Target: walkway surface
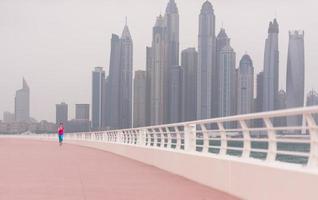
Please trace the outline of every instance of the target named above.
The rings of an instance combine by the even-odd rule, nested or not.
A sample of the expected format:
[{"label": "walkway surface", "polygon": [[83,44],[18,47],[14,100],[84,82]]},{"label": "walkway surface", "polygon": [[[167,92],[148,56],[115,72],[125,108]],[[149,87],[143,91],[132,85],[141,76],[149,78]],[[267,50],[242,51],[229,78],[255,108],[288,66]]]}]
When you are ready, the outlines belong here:
[{"label": "walkway surface", "polygon": [[106,152],[98,150],[66,144],[59,148],[57,143],[49,142],[26,140],[0,139],[0,200],[23,200],[27,199],[34,200],[97,200],[205,200],[229,200],[235,198],[218,191],[209,188],[151,166]]}]

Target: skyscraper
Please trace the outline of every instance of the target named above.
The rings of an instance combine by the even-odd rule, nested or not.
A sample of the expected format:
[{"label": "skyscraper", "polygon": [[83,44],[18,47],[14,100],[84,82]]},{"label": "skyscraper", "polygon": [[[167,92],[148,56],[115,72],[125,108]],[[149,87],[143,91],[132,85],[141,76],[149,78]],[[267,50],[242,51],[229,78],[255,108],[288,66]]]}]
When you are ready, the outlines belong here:
[{"label": "skyscraper", "polygon": [[152,73],[152,48],[150,47],[146,47],[146,125],[149,126],[151,125],[151,94],[152,96],[151,89],[151,78],[153,74]]},{"label": "skyscraper", "polygon": [[[178,111],[178,107],[173,106],[178,98],[174,92],[175,88],[176,75],[171,75],[170,72],[175,72],[177,66],[179,66],[179,18],[178,9],[175,0],[169,0],[167,5],[165,14],[164,18],[165,22],[165,26],[167,27],[167,57],[168,77],[167,93],[165,102],[167,103],[167,112],[164,113],[164,123],[170,123],[180,121],[179,116],[176,120],[176,112],[180,112]],[[171,79],[174,78],[174,80]]]},{"label": "skyscraper", "polygon": [[150,91],[150,124],[153,125],[162,124],[166,122],[166,118],[168,111],[168,104],[167,100],[168,88],[168,77],[167,54],[167,28],[165,24],[164,18],[160,15],[157,19],[154,27],[153,28],[153,35],[151,51],[151,64],[146,69],[151,71],[146,74],[149,74],[150,86],[149,93]]},{"label": "skyscraper", "polygon": [[110,79],[108,75],[107,77],[104,81],[103,88],[102,100],[103,98],[102,107],[102,125],[103,129],[108,130],[110,129],[111,125],[111,96]]},{"label": "skyscraper", "polygon": [[198,60],[197,83],[197,119],[203,119],[210,118],[217,115],[216,107],[217,97],[217,83],[216,60],[216,49],[215,26],[215,18],[214,11],[212,5],[209,1],[205,1],[202,6],[201,11],[199,17],[199,25],[198,48]]},{"label": "skyscraper", "polygon": [[177,6],[175,2],[175,0],[169,0],[169,2],[166,8],[165,16],[164,16],[167,29],[167,43],[168,41],[167,48],[167,63],[169,67],[171,67],[179,65],[179,15]]},{"label": "skyscraper", "polygon": [[[288,58],[287,65],[287,82],[286,84],[287,88],[286,92],[287,96],[287,108],[302,107],[304,106],[304,87],[305,73],[304,75],[305,67],[304,42],[304,31],[290,31],[289,34]],[[302,116],[296,117],[287,117],[287,125],[291,126],[302,125]]]},{"label": "skyscraper", "polygon": [[15,103],[15,120],[18,122],[28,122],[30,119],[30,90],[28,85],[24,78],[23,80],[23,88],[17,91],[16,90]]},{"label": "skyscraper", "polygon": [[171,66],[169,69],[169,73],[170,87],[168,96],[170,97],[169,106],[168,113],[169,111],[169,123],[174,123],[179,122],[181,121],[181,117],[182,111],[181,113],[182,106],[181,102],[182,96],[182,86],[183,82],[182,77],[183,70],[182,67],[178,66]]},{"label": "skyscraper", "polygon": [[119,127],[113,127],[116,128],[132,128],[132,105],[133,75],[133,43],[128,26],[125,25],[120,41],[121,48],[120,55],[120,76],[119,78],[120,82],[119,113]]},{"label": "skyscraper", "polygon": [[117,35],[113,34],[111,41],[111,49],[110,62],[109,75],[107,83],[108,88],[109,96],[106,101],[109,101],[109,112],[111,117],[108,117],[110,121],[109,124],[111,129],[115,129],[130,128],[132,125],[132,90],[133,56],[133,44],[129,29],[126,24],[122,33],[121,38]]},{"label": "skyscraper", "polygon": [[268,32],[268,36],[265,43],[264,63],[263,86],[263,111],[268,111],[275,110],[277,106],[276,107],[275,102],[277,102],[279,83],[279,57],[278,42],[279,26],[276,19],[274,19],[273,22],[270,22]]},{"label": "skyscraper", "polygon": [[134,127],[142,127],[146,126],[146,71],[139,70],[135,72],[134,85],[134,124],[133,122]]},{"label": "skyscraper", "polygon": [[[283,90],[279,90],[278,94],[277,105],[277,109],[280,110],[286,109],[286,92]],[[278,117],[280,118],[275,118],[274,121],[274,126],[279,127],[285,127],[286,125],[286,117]]]},{"label": "skyscraper", "polygon": [[89,111],[90,105],[88,104],[76,104],[76,111],[75,109],[76,120],[85,120],[89,121]]},{"label": "skyscraper", "polygon": [[264,91],[263,93],[264,86],[263,88],[264,80],[264,74],[265,73],[261,72],[257,74],[257,79],[256,84],[257,82],[256,93],[256,112],[262,112],[263,110],[263,97]]},{"label": "skyscraper", "polygon": [[94,71],[92,73],[92,127],[94,130],[98,130],[102,129],[102,124],[103,118],[102,120],[103,101],[104,103],[103,95],[104,89],[105,73],[102,67],[96,67]]},{"label": "skyscraper", "polygon": [[[263,86],[264,82],[263,80],[264,74],[265,73],[261,72],[257,74],[256,87],[256,94],[255,107],[255,111],[258,112],[262,112],[263,110],[263,96],[264,92],[263,91],[264,87]],[[262,119],[258,119],[254,121],[255,128],[256,127],[262,127],[264,124]]]},{"label": "skyscraper", "polygon": [[66,103],[62,102],[61,104],[56,104],[56,124],[63,123],[67,123],[68,121],[68,105]]},{"label": "skyscraper", "polygon": [[218,74],[219,80],[218,84],[219,112],[219,116],[221,117],[235,115],[236,113],[236,96],[235,98],[236,92],[236,70],[235,65],[236,55],[233,49],[230,45],[229,39],[228,42],[222,49],[219,53],[218,55],[219,65],[219,76]]},{"label": "skyscraper", "polygon": [[237,80],[237,114],[243,114],[252,113],[253,111],[254,86],[254,69],[252,60],[249,55],[245,54],[242,58],[238,69]]},{"label": "skyscraper", "polygon": [[216,41],[216,73],[219,75],[216,77],[217,83],[216,81],[217,93],[218,98],[214,100],[217,105],[217,115],[215,116],[221,117],[220,112],[219,110],[221,105],[220,98],[220,87],[219,89],[220,79],[222,77],[219,77],[223,69],[221,68],[221,64],[220,55],[224,47],[228,45],[230,42],[230,40],[226,33],[225,29],[221,27],[220,31],[217,36]]},{"label": "skyscraper", "polygon": [[109,125],[112,129],[115,129],[119,127],[119,109],[120,101],[119,103],[120,89],[120,68],[121,70],[120,63],[120,52],[121,48],[119,36],[115,34],[112,34],[111,43],[110,63],[108,80],[110,84],[106,84],[109,86],[109,93],[108,100],[110,105],[109,107],[110,111],[106,111],[111,115]]},{"label": "skyscraper", "polygon": [[183,49],[181,56],[181,63],[183,70],[183,75],[182,96],[183,94],[182,101],[182,121],[191,121],[196,119],[197,115],[196,116],[197,102],[196,104],[197,96],[196,98],[197,90],[197,72],[198,58],[198,54],[195,48],[189,48],[184,50]]}]

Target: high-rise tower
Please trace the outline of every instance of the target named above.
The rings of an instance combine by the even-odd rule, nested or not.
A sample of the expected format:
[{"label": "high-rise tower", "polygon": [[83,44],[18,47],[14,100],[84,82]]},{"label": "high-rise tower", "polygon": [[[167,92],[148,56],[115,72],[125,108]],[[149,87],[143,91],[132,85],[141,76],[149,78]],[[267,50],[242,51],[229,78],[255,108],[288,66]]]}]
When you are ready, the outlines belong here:
[{"label": "high-rise tower", "polygon": [[132,103],[133,71],[133,43],[129,29],[127,25],[125,25],[124,29],[121,36],[120,43],[120,73],[119,82],[120,86],[119,101],[119,127],[117,127],[121,129],[128,128],[132,128]]},{"label": "high-rise tower", "polygon": [[217,115],[217,84],[216,59],[216,49],[215,26],[215,18],[214,11],[212,5],[208,0],[202,5],[201,12],[199,18],[199,25],[198,48],[198,60],[197,83],[197,119],[203,119],[210,118],[213,116]]},{"label": "high-rise tower", "polygon": [[235,115],[236,113],[236,102],[235,98],[236,92],[236,70],[235,65],[236,55],[233,49],[230,45],[230,40],[228,40],[228,41],[222,49],[218,54],[219,65],[218,84],[218,88],[219,116],[221,117]]},{"label": "high-rise tower", "polygon": [[135,72],[134,85],[134,124],[133,122],[134,127],[142,127],[146,126],[146,79],[146,71],[139,70]]},{"label": "high-rise tower", "polygon": [[[304,42],[304,31],[290,31],[289,34],[288,58],[287,65],[287,81],[286,86],[287,102],[286,104],[287,108],[302,107],[304,106],[304,87],[305,73],[304,75],[305,67]],[[302,124],[302,117],[301,116],[297,117],[287,117],[287,126],[296,126]]]},{"label": "high-rise tower", "polygon": [[56,124],[63,123],[67,123],[68,121],[68,105],[66,103],[62,102],[61,104],[56,104]]},{"label": "high-rise tower", "polygon": [[108,81],[107,86],[110,86],[108,90],[109,94],[107,99],[104,99],[107,101],[108,99],[110,107],[109,105],[108,108],[111,109],[105,113],[109,113],[111,117],[109,117],[110,122],[108,123],[111,129],[115,129],[119,128],[119,118],[120,114],[119,112],[120,100],[119,102],[120,94],[120,86],[121,64],[121,44],[119,36],[115,34],[112,34],[111,43],[110,61],[109,72]]},{"label": "high-rise tower", "polygon": [[197,99],[196,94],[197,86],[196,88],[197,80],[197,72],[198,58],[198,54],[195,48],[190,48],[183,50],[181,56],[181,63],[183,70],[183,75],[182,96],[183,94],[182,103],[182,121],[191,121],[195,120],[197,116],[196,115],[196,101]]},{"label": "high-rise tower", "polygon": [[110,61],[109,76],[107,81],[108,91],[109,95],[108,95],[107,99],[109,99],[110,106],[108,106],[110,110],[109,112],[111,117],[109,117],[110,121],[109,125],[111,129],[119,129],[128,128],[132,127],[132,92],[133,60],[133,43],[131,35],[128,27],[126,23],[121,36],[121,38],[117,35],[113,34],[111,41],[111,52]]},{"label": "high-rise tower", "polygon": [[167,50],[168,46],[167,28],[164,18],[160,15],[157,19],[153,30],[152,47],[147,50],[152,52],[150,54],[151,62],[147,68],[147,74],[149,75],[150,87],[147,91],[151,94],[149,94],[150,103],[149,107],[150,111],[150,124],[153,125],[161,124],[165,123],[168,110],[168,104],[167,100],[168,90],[168,79]]},{"label": "high-rise tower", "polygon": [[92,73],[92,127],[94,130],[98,130],[102,129],[102,125],[103,119],[102,115],[103,107],[103,103],[104,99],[103,98],[104,86],[105,76],[105,72],[102,67],[96,67],[94,71]]},{"label": "high-rise tower", "polygon": [[253,111],[254,86],[254,69],[252,60],[249,55],[245,54],[242,58],[238,69],[237,80],[237,114],[243,114],[252,113]]},{"label": "high-rise tower", "polygon": [[16,90],[15,103],[15,120],[18,122],[28,122],[30,119],[30,90],[28,85],[24,78],[23,80],[23,88],[17,91]]},{"label": "high-rise tower", "polygon": [[175,66],[179,65],[179,15],[177,6],[175,2],[175,0],[169,0],[169,2],[166,8],[165,16],[164,16],[167,29],[167,43],[168,41],[167,49],[168,53],[167,54],[167,63],[169,67],[171,66]]},{"label": "high-rise tower", "polygon": [[265,43],[264,63],[263,90],[263,111],[269,111],[277,109],[277,105],[275,104],[277,101],[278,96],[279,80],[279,57],[278,42],[279,26],[276,19],[274,19],[273,22],[270,22],[268,32],[268,36]]},{"label": "high-rise tower", "polygon": [[166,100],[167,106],[167,112],[164,113],[164,123],[171,123],[176,122],[180,120],[176,115],[179,111],[178,107],[175,106],[175,102],[179,100],[179,96],[175,94],[175,86],[177,75],[171,75],[171,73],[176,73],[176,69],[178,68],[179,64],[179,15],[177,6],[175,0],[169,0],[167,5],[165,14],[164,18],[165,22],[165,26],[167,27],[167,53],[168,79]]}]

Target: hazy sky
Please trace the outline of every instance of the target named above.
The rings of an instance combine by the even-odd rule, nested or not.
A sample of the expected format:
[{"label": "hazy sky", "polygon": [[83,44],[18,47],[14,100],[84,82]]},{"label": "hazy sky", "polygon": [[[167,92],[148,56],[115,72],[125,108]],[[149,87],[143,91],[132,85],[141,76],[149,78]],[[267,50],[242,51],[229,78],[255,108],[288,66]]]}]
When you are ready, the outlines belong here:
[{"label": "hazy sky", "polygon": [[[74,108],[76,103],[91,103],[91,72],[95,66],[103,66],[108,71],[111,33],[121,34],[125,21],[125,16],[128,16],[128,23],[134,42],[134,69],[145,69],[145,47],[151,44],[152,30],[157,15],[164,12],[168,0],[8,0],[0,0],[0,120],[4,111],[14,111],[14,102],[15,90],[22,88],[22,77],[26,78],[31,90],[31,115],[38,120],[43,119],[55,121],[55,104],[64,101],[69,104],[70,118],[74,118]],[[266,36],[269,21],[276,17],[280,25],[280,88],[285,88],[288,39],[288,30],[300,29],[305,31],[306,65],[306,91],[313,88],[318,90],[318,16],[317,11],[318,3],[314,0],[212,0],[217,22],[217,33],[222,24],[231,39],[231,43],[237,54],[237,63],[245,52],[251,55],[257,73],[263,68],[264,43]],[[176,0],[180,15],[180,50],[189,47],[197,47],[198,17],[203,0]]]}]

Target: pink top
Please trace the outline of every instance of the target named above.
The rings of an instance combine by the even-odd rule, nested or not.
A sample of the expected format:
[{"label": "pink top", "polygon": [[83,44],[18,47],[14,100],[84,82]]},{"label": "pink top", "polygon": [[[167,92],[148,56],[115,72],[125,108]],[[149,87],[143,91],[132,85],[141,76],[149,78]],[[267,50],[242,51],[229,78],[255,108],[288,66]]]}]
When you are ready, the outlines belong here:
[{"label": "pink top", "polygon": [[65,128],[61,127],[58,129],[58,134],[61,135],[65,134],[64,133],[64,129]]}]

